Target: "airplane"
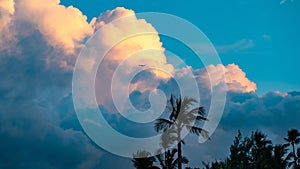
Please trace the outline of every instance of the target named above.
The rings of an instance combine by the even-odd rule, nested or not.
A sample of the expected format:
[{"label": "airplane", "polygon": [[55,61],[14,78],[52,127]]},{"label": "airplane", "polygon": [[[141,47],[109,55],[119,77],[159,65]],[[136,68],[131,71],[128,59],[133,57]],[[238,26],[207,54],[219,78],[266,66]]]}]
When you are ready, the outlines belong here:
[{"label": "airplane", "polygon": [[137,66],[143,67],[147,65],[144,64],[140,64]]}]

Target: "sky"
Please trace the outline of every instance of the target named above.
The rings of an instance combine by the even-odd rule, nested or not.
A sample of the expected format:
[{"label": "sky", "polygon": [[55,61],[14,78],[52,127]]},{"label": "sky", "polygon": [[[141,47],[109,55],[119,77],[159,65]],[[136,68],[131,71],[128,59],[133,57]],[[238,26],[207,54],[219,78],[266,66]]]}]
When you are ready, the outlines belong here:
[{"label": "sky", "polygon": [[[189,135],[185,139],[187,143],[183,148],[183,154],[191,158],[189,165],[193,167],[200,166],[202,161],[209,161],[223,159],[228,155],[230,145],[239,128],[244,135],[249,135],[251,131],[262,130],[276,143],[282,143],[287,131],[292,128],[300,129],[300,80],[299,76],[300,50],[300,23],[298,18],[300,13],[300,0],[230,1],[184,1],[174,0],[137,2],[120,0],[111,2],[92,0],[88,1],[78,0],[0,0],[0,143],[0,168],[67,168],[90,169],[133,168],[130,158],[118,156],[97,145],[97,141],[91,139],[82,125],[83,121],[78,117],[76,97],[82,98],[87,104],[95,104],[88,95],[93,92],[96,97],[96,105],[113,129],[125,135],[138,138],[153,136],[157,134],[153,129],[153,122],[137,124],[133,121],[148,120],[156,116],[155,112],[160,112],[160,104],[173,93],[183,86],[186,95],[193,96],[198,92],[201,96],[201,103],[209,114],[213,90],[227,94],[219,125],[212,134],[211,141],[200,144],[197,137]],[[155,24],[138,17],[139,12],[158,12],[171,14],[185,19],[200,29],[214,46],[220,58],[221,64],[204,65],[186,45],[174,39],[161,35]],[[95,90],[86,86],[89,76],[81,79],[80,73],[88,75],[95,71]],[[94,67],[98,56],[113,45],[97,69]],[[150,33],[132,37],[116,43],[119,40],[133,33],[145,33]],[[149,109],[154,112],[153,116],[145,116],[139,112]],[[203,51],[203,46],[195,43],[192,47],[196,50]],[[126,79],[132,72],[143,70],[131,79]],[[138,111],[133,113],[126,100],[130,102]],[[112,25],[111,22],[126,16],[131,16]],[[169,51],[177,55],[182,60],[176,60]],[[195,79],[196,89],[191,85],[191,79]],[[84,90],[72,91],[72,84],[74,89],[88,87]],[[164,71],[153,69],[146,70],[149,65]],[[167,98],[162,98],[158,91],[164,92]],[[102,139],[106,133],[100,133],[96,136]],[[169,30],[176,30],[177,25]],[[94,44],[98,47],[92,50]],[[76,72],[79,67],[82,72]],[[113,139],[112,143],[119,142]]]},{"label": "sky", "polygon": [[96,16],[101,12],[114,8],[118,6],[123,6],[136,12],[160,12],[172,14],[186,19],[194,24],[205,33],[216,47],[224,64],[235,63],[239,65],[243,70],[247,72],[247,76],[258,84],[258,93],[262,94],[270,90],[278,90],[283,91],[296,90],[300,83],[299,78],[295,78],[299,73],[299,69],[296,68],[299,61],[299,44],[297,41],[299,34],[300,23],[298,22],[299,10],[299,2],[295,1],[286,1],[284,2],[268,0],[262,2],[252,1],[233,1],[229,3],[225,1],[205,1],[201,2],[185,1],[166,1],[162,2],[158,1],[146,1],[142,3],[117,1],[106,3],[99,1],[91,1],[87,2],[82,0],[72,1],[65,0],[61,3],[68,5],[72,5],[79,8],[89,19]]}]

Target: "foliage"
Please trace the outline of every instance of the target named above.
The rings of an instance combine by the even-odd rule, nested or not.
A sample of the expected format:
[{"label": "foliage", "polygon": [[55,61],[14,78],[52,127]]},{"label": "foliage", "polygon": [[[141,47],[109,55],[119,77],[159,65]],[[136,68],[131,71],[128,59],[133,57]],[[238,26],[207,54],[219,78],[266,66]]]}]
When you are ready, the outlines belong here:
[{"label": "foliage", "polygon": [[[259,131],[253,132],[250,137],[242,137],[242,133],[238,130],[238,134],[235,138],[230,148],[230,153],[229,157],[222,161],[217,161],[210,164],[205,164],[204,162],[205,169],[286,169],[291,167],[294,169],[300,169],[299,165],[300,149],[295,150],[295,146],[299,143],[299,135],[297,130],[293,129],[293,130],[288,131],[288,137],[284,138],[289,144],[283,144],[273,145],[271,140],[268,139],[266,135]],[[291,152],[289,152],[289,145],[291,145]]]},{"label": "foliage", "polygon": [[182,164],[185,160],[182,156],[182,146],[181,148],[183,142],[182,137],[182,133],[185,129],[192,133],[199,136],[200,135],[206,138],[208,137],[208,132],[201,128],[194,125],[199,123],[200,121],[207,120],[203,115],[206,113],[203,107],[193,107],[197,101],[195,99],[186,97],[182,99],[181,97],[177,98],[171,96],[169,102],[169,106],[170,111],[168,113],[168,118],[163,118],[157,119],[154,127],[157,132],[162,131],[168,134],[164,137],[167,139],[162,138],[162,146],[165,150],[170,141],[169,140],[177,142],[177,165],[178,169],[182,169]]},{"label": "foliage", "polygon": [[[142,150],[139,151],[134,154],[133,153],[133,158],[132,160],[133,164],[136,169],[147,169],[153,166],[153,164],[156,160],[155,159],[149,152]],[[140,158],[140,157],[144,157],[145,158]]]}]

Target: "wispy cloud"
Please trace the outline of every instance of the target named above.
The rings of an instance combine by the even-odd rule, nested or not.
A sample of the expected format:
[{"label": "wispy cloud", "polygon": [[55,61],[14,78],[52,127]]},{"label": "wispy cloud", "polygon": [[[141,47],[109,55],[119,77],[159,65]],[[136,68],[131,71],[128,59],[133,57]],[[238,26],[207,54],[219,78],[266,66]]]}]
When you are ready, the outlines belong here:
[{"label": "wispy cloud", "polygon": [[[218,53],[243,53],[252,48],[256,46],[255,45],[254,40],[250,39],[242,39],[234,42],[233,43],[225,44],[220,45],[216,44],[215,47]],[[202,54],[210,54],[214,53],[213,49],[211,48],[211,44],[205,43],[201,44],[193,44],[194,49],[196,50],[195,52]]]},{"label": "wispy cloud", "polygon": [[[281,0],[280,2],[280,6],[281,5],[285,4],[288,0]],[[294,0],[290,0],[290,2],[294,2]]]},{"label": "wispy cloud", "polygon": [[253,40],[251,39],[240,39],[242,40],[237,40],[237,41],[231,44],[221,45],[217,45],[216,47],[218,52],[221,53],[227,53],[231,52],[235,53],[239,53],[251,48],[255,47],[255,44]]},{"label": "wispy cloud", "polygon": [[262,37],[265,41],[272,41],[272,37],[271,36],[267,34],[263,34]]}]

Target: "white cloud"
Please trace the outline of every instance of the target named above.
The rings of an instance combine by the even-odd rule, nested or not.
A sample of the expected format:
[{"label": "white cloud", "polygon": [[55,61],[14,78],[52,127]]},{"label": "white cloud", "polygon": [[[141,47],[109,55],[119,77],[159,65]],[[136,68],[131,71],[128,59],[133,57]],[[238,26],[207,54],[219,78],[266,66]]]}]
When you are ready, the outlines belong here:
[{"label": "white cloud", "polygon": [[221,45],[217,45],[216,47],[218,52],[221,53],[226,53],[230,52],[239,53],[251,48],[255,47],[255,44],[253,40],[249,39],[243,39],[239,40],[231,44]]},{"label": "white cloud", "polygon": [[85,38],[93,33],[93,30],[91,26],[87,21],[87,17],[82,14],[80,10],[72,6],[66,7],[59,4],[61,0],[42,0],[44,1],[36,0],[16,0],[15,3],[15,14],[17,19],[31,23],[35,27],[44,35],[47,42],[54,47],[58,47],[63,49],[67,53],[73,53],[76,48],[81,46],[80,44]]},{"label": "white cloud", "polygon": [[[280,3],[280,5],[282,5],[286,3],[288,1],[286,0],[281,0]],[[290,2],[294,2],[294,0],[290,0]]]},{"label": "white cloud", "polygon": [[[223,89],[228,91],[245,92],[254,92],[257,88],[255,83],[251,81],[246,77],[246,73],[241,70],[238,65],[232,64],[230,64],[226,66],[220,64],[215,66],[214,65],[210,65],[203,69],[194,70],[195,74],[196,74],[197,80],[200,85],[204,85],[209,89],[213,86],[218,86],[223,81],[222,78],[224,72],[227,89]],[[210,76],[208,73],[206,72],[210,72]]]},{"label": "white cloud", "polygon": [[[149,70],[155,76],[155,80],[148,84],[141,81],[131,85],[130,90],[140,89],[139,85],[142,85],[146,89],[155,89],[158,85],[160,80],[169,78],[169,75],[157,69],[164,70],[172,74],[174,67],[170,64],[168,64],[158,33],[152,25],[143,19],[138,19],[135,15],[134,11],[119,7],[116,9],[102,13],[98,18],[92,21],[94,28],[98,30],[94,37],[96,45],[102,48],[108,47],[112,49],[105,55],[105,58],[99,67],[96,82],[97,86],[102,86],[96,88],[96,93],[98,97],[98,102],[104,104],[111,101],[111,80],[114,74],[115,73],[115,79],[114,84],[118,86],[116,91],[113,89],[114,92],[119,92],[120,98],[127,97],[123,93],[127,93],[130,83],[129,77],[135,72],[143,69],[144,68],[138,65],[145,65],[145,68],[149,68],[153,67],[158,68]],[[120,74],[116,74],[116,70],[118,70]],[[94,61],[89,64],[94,64]]]},{"label": "white cloud", "polygon": [[263,34],[262,37],[263,39],[267,41],[271,41],[272,40],[271,36],[267,34]]},{"label": "white cloud", "polygon": [[10,30],[10,28],[12,17],[14,14],[14,1],[12,0],[0,0],[0,39],[0,51],[6,49],[8,49],[10,46],[12,41],[14,41],[14,32]]}]

